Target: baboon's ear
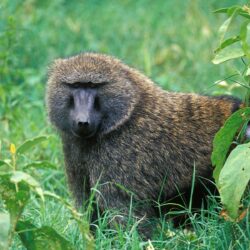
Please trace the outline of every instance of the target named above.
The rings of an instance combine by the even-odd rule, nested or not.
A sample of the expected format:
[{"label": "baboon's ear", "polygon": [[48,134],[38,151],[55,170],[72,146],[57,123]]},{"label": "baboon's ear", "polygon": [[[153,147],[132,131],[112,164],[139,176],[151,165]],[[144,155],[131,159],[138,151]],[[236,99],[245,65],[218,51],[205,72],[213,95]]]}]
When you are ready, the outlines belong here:
[{"label": "baboon's ear", "polygon": [[128,121],[132,115],[134,111],[135,107],[139,101],[140,97],[140,94],[135,84],[127,79],[124,79],[124,83],[121,79],[120,85],[113,89],[113,93],[109,93],[114,95],[113,96],[113,98],[108,98],[106,104],[104,104],[106,110],[110,110],[106,118],[103,119],[101,133],[103,134],[107,134],[117,129]]}]

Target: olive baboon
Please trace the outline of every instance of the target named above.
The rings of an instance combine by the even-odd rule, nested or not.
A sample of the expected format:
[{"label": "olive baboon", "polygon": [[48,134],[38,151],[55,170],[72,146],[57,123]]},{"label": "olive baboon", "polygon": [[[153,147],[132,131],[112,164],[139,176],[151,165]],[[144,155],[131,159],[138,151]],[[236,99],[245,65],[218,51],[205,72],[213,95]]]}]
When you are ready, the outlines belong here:
[{"label": "olive baboon", "polygon": [[[141,73],[110,56],[92,53],[84,53],[70,58],[56,60],[50,69],[47,90],[47,104],[49,116],[52,123],[58,130],[62,139],[69,186],[75,198],[77,205],[81,205],[83,201],[89,194],[92,187],[99,183],[99,191],[96,195],[99,208],[102,212],[105,208],[114,208],[126,212],[130,202],[130,195],[125,189],[132,191],[134,201],[151,200],[158,200],[165,201],[185,191],[190,189],[195,165],[195,176],[211,179],[212,173],[210,158],[212,147],[212,141],[215,134],[229,116],[241,106],[241,102],[233,97],[210,97],[193,94],[171,93],[163,90]],[[149,205],[135,212],[138,217],[153,217],[157,215],[153,206]],[[121,190],[120,185],[126,188]]]}]

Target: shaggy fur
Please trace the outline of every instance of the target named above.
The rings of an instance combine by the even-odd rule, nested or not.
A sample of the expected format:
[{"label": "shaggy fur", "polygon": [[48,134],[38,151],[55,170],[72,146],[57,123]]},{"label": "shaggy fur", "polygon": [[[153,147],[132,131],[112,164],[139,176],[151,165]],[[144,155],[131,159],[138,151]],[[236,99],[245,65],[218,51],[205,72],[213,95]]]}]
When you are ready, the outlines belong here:
[{"label": "shaggy fur", "polygon": [[[210,158],[212,150],[212,142],[215,134],[230,115],[240,107],[241,101],[231,97],[210,97],[193,94],[173,93],[168,92],[155,85],[151,80],[136,70],[124,64],[119,60],[106,55],[91,53],[85,53],[68,58],[56,60],[50,69],[47,91],[47,104],[50,120],[60,133],[63,145],[68,183],[78,205],[88,198],[91,188],[97,184],[100,192],[96,193],[99,209],[115,208],[126,212],[130,203],[130,193],[120,188],[122,186],[133,193],[134,201],[155,200],[166,201],[185,191],[190,191],[195,164],[195,176],[212,180],[212,170]],[[83,85],[90,82],[96,85],[97,93],[100,99],[101,110],[103,117],[100,127],[96,134],[90,138],[79,138],[74,136],[68,128],[69,110],[67,105],[69,94],[64,84],[73,84],[77,82]],[[154,206],[150,204],[134,212],[139,217],[153,217],[157,216]]]}]

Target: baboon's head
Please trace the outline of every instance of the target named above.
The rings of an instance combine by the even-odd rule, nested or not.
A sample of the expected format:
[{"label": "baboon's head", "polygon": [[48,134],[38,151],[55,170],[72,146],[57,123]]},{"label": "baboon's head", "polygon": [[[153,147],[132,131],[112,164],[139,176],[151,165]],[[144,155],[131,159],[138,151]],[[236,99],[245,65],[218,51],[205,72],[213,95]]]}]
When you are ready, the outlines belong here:
[{"label": "baboon's head", "polygon": [[91,53],[87,53],[65,59],[60,59],[56,60],[50,69],[47,90],[47,104],[49,116],[51,121],[59,130],[77,137],[87,138],[108,133],[116,129],[127,121],[131,115],[139,97],[136,85],[130,78],[129,68],[123,64],[118,60],[108,56]]}]

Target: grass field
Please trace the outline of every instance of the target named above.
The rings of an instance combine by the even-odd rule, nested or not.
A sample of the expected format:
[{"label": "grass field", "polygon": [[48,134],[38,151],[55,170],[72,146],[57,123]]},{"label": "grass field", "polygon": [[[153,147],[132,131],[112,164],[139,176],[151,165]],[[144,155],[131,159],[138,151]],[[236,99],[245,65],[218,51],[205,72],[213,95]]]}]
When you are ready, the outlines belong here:
[{"label": "grass field", "polygon": [[[111,0],[73,1],[3,0],[0,3],[0,159],[10,158],[9,145],[13,143],[18,146],[26,140],[41,135],[50,135],[49,139],[21,158],[17,164],[27,164],[34,161],[46,160],[54,164],[56,169],[32,170],[32,174],[42,185],[44,189],[55,193],[71,202],[71,198],[67,188],[63,167],[63,158],[60,141],[56,133],[47,121],[44,99],[48,65],[56,58],[69,56],[85,51],[94,51],[110,54],[122,59],[126,63],[139,69],[167,90],[182,92],[194,92],[206,94],[232,93],[241,96],[237,88],[214,85],[215,81],[223,79],[235,73],[235,65],[228,63],[218,66],[212,64],[213,51],[218,43],[218,29],[224,19],[223,15],[213,15],[213,10],[235,4],[245,4],[249,1],[223,0],[212,0],[208,1],[196,0],[159,0],[155,1],[143,0],[127,0],[119,1]],[[211,197],[211,204],[207,211],[203,210],[200,215],[190,213],[193,229],[173,228],[172,224],[161,218],[158,223],[160,232],[149,242],[142,240],[134,229],[116,233],[108,229],[106,219],[101,218],[95,237],[95,245],[96,249],[169,249],[249,249],[250,234],[249,215],[239,225],[225,221],[219,216],[220,205]],[[52,199],[46,199],[43,206],[34,194],[22,216],[30,219],[38,226],[47,225],[52,226],[77,249],[86,249],[86,243],[79,233],[79,229],[64,206]],[[16,237],[11,249],[23,249],[20,240]]]}]

